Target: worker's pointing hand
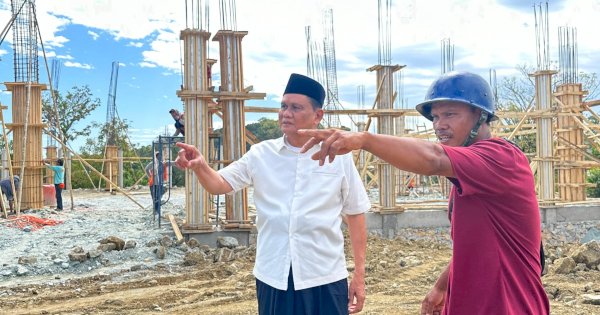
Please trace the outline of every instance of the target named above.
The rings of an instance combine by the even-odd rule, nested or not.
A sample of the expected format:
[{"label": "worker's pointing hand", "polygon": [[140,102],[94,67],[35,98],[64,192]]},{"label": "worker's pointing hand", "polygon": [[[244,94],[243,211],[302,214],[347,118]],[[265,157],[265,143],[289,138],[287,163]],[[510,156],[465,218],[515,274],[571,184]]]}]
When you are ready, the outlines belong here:
[{"label": "worker's pointing hand", "polygon": [[319,165],[323,165],[327,156],[330,163],[334,160],[336,155],[342,155],[357,149],[362,148],[363,142],[363,134],[344,131],[337,129],[303,129],[298,130],[298,134],[311,137],[306,144],[301,148],[301,154],[307,151],[316,144],[321,143],[321,149],[310,157],[314,160],[319,160]]},{"label": "worker's pointing hand", "polygon": [[184,169],[189,168],[193,170],[200,164],[204,162],[203,157],[199,150],[195,146],[180,142],[177,142],[176,145],[182,149],[178,152],[178,156],[175,161],[175,165],[180,168]]}]

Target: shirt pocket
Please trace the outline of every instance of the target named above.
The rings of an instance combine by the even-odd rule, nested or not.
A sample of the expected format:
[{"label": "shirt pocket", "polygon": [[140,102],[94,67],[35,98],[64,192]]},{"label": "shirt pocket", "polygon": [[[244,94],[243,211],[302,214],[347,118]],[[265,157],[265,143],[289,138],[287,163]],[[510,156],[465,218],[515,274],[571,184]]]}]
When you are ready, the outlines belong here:
[{"label": "shirt pocket", "polygon": [[322,166],[317,166],[317,168],[313,169],[312,174],[312,175],[317,176],[337,176],[339,175],[339,171],[337,168],[333,167],[329,164],[326,164]]}]

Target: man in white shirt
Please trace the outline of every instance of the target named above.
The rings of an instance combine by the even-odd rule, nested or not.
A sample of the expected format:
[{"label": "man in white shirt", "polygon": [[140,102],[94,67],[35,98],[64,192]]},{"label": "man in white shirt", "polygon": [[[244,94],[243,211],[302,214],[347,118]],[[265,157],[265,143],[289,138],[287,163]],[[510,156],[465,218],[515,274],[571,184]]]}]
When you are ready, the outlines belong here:
[{"label": "man in white shirt", "polygon": [[[285,89],[279,113],[279,126],[285,136],[253,145],[244,156],[218,172],[213,170],[195,147],[182,143],[176,143],[181,148],[176,161],[177,166],[193,170],[204,188],[212,194],[232,193],[249,186],[254,186],[254,199],[257,210],[257,251],[254,272],[256,279],[259,314],[341,314],[356,313],[362,310],[365,297],[365,273],[366,227],[364,214],[370,207],[369,200],[350,153],[326,167],[320,167],[309,157],[320,149],[318,145],[305,153],[299,153],[300,149],[310,138],[298,135],[297,130],[317,128],[323,117],[322,107],[326,92],[319,83],[303,75],[292,74]],[[345,261],[342,216],[347,224],[353,252],[355,268],[349,287],[347,280],[348,274]]]}]

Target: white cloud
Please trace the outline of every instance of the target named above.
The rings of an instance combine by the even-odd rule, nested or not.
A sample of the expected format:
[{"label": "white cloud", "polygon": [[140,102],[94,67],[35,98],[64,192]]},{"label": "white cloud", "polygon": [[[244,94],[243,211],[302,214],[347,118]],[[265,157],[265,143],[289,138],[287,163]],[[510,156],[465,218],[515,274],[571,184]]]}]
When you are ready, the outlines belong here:
[{"label": "white cloud", "polygon": [[75,62],[67,61],[62,64],[66,67],[71,67],[85,69],[89,70],[94,68],[90,65],[88,64],[82,64],[78,62]]},{"label": "white cloud", "polygon": [[93,40],[97,40],[98,39],[100,35],[97,33],[92,31],[88,31],[88,34],[91,36]]},{"label": "white cloud", "polygon": [[[339,91],[353,96],[357,85],[365,85],[366,95],[375,95],[376,73],[364,71],[377,63],[378,40],[377,1],[345,0],[256,0],[252,1],[237,1],[237,29],[250,32],[243,40],[244,86],[254,85],[254,92],[266,93],[269,99],[278,99],[291,72],[306,73],[306,48],[305,27],[310,24],[314,39],[322,38],[323,8],[333,8]],[[405,96],[420,100],[426,88],[439,73],[439,53],[431,60],[420,60],[422,64],[408,63],[420,53],[415,47],[427,48],[431,51],[439,51],[441,38],[450,38],[456,50],[455,67],[485,73],[490,68],[497,69],[498,76],[515,74],[514,67],[519,64],[535,62],[535,37],[533,12],[527,13],[499,5],[495,0],[395,0],[391,12],[391,47],[395,53],[392,57],[392,64],[407,64],[407,68],[402,70],[405,75]],[[186,27],[184,1],[135,0],[119,1],[62,0],[58,1],[37,1],[38,15],[44,42],[49,48],[66,46],[71,39],[55,35],[71,23],[97,30],[141,51],[141,59],[130,65],[145,68],[161,68],[163,75],[179,74],[181,70],[181,52],[180,31]],[[580,70],[588,72],[600,72],[596,56],[600,47],[594,22],[600,14],[600,2],[596,0],[566,0],[562,9],[550,13],[551,60],[557,60],[556,26],[570,25],[578,28]],[[218,1],[210,0],[212,37],[219,28]],[[209,39],[209,57],[218,59],[218,44]],[[70,66],[91,69],[90,65],[72,62]],[[213,78],[219,77],[219,64],[213,67]],[[0,20],[10,18],[6,11],[0,11]],[[60,55],[56,58],[74,60],[70,55]],[[348,97],[344,106],[352,104],[354,100]],[[88,31],[93,36],[98,32]],[[405,55],[409,49],[412,55]]]},{"label": "white cloud", "polygon": [[73,60],[74,58],[70,55],[58,55],[56,56],[58,59],[69,60]]},{"label": "white cloud", "polygon": [[140,62],[139,65],[141,67],[152,68],[156,68],[157,66],[157,65],[152,63],[146,62]]}]

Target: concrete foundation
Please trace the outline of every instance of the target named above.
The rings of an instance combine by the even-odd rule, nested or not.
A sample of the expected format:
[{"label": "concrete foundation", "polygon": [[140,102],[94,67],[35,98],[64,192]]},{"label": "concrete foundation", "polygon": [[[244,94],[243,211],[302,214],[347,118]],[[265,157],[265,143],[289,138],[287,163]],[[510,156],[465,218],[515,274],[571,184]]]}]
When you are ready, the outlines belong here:
[{"label": "concrete foundation", "polygon": [[[449,227],[450,223],[448,219],[448,214],[445,208],[440,209],[422,210],[409,210],[404,212],[391,214],[382,214],[374,212],[368,212],[366,217],[368,234],[376,234],[388,238],[392,238],[401,233],[401,230],[405,228]],[[549,206],[540,208],[541,220],[542,224],[548,224],[564,222],[600,221],[600,204],[586,204],[583,205]]]},{"label": "concrete foundation", "polygon": [[256,229],[250,230],[227,230],[208,232],[209,233],[203,232],[205,233],[200,232],[196,233],[189,231],[187,231],[184,233],[186,241],[191,239],[195,239],[202,245],[207,245],[212,248],[217,247],[217,241],[218,237],[225,237],[223,236],[233,237],[237,239],[240,246],[248,246],[256,243]]},{"label": "concrete foundation", "polygon": [[[420,210],[409,210],[399,213],[383,214],[376,212],[370,212],[366,213],[366,220],[367,230],[369,234],[375,234],[387,238],[393,238],[402,233],[402,229],[409,228],[421,228],[450,227],[447,210],[440,205],[440,209]],[[564,222],[600,221],[600,204],[586,204],[584,205],[550,206],[540,208],[540,211],[542,224],[548,224]],[[223,236],[235,237],[238,241],[240,245],[245,246],[256,244],[256,228],[250,230],[231,230],[218,231],[207,233],[198,233],[188,232],[184,233],[187,240],[194,238],[200,243],[212,247],[216,247],[218,237]]]}]

